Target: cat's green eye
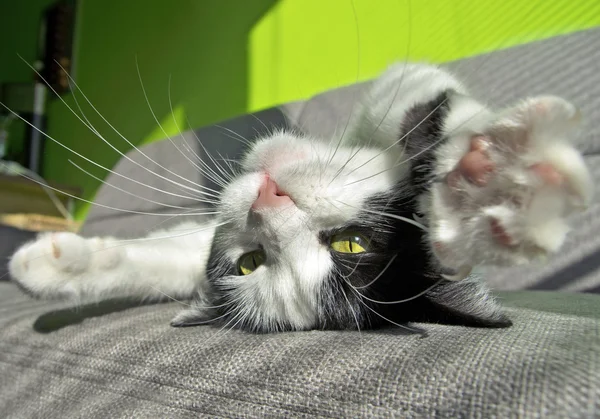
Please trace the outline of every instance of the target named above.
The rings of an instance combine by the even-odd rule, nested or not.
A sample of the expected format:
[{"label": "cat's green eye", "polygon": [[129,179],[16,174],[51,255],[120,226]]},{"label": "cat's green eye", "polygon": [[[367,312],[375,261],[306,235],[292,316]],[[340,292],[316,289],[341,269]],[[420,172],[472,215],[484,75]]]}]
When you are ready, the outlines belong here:
[{"label": "cat's green eye", "polygon": [[331,249],[337,252],[342,253],[352,253],[350,254],[364,253],[369,251],[369,243],[367,239],[362,235],[354,232],[341,232],[343,233],[336,234],[331,237],[330,244]]},{"label": "cat's green eye", "polygon": [[248,275],[256,270],[259,266],[263,264],[266,258],[265,253],[262,249],[257,249],[259,250],[252,251],[245,254],[240,257],[237,264],[238,270],[239,275]]}]

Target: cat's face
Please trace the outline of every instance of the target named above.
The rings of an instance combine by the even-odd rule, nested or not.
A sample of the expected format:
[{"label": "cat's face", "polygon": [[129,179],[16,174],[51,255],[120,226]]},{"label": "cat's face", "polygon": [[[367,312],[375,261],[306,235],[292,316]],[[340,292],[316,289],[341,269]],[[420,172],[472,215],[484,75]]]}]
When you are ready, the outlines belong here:
[{"label": "cat's face", "polygon": [[[216,234],[208,275],[223,303],[228,303],[232,309],[241,311],[238,320],[256,330],[299,329],[311,328],[321,323],[320,310],[332,276],[339,274],[342,268],[334,256],[338,251],[332,249],[332,239],[366,241],[370,238],[352,228],[361,223],[359,214],[369,198],[388,194],[397,182],[401,172],[400,166],[395,167],[397,156],[374,149],[349,148],[333,142],[328,144],[286,133],[280,133],[256,143],[243,162],[244,173],[223,190],[221,201],[221,221],[227,222]],[[346,254],[348,267],[354,266],[360,259],[361,253]],[[361,250],[351,241],[352,251],[371,251],[370,246],[363,242]],[[343,237],[345,231],[359,239]],[[347,284],[339,284],[340,289],[346,288]]]},{"label": "cat's face", "polygon": [[[211,298],[197,303],[199,316],[221,317],[227,326],[265,332],[286,330],[363,328],[376,326],[388,320],[401,321],[435,318],[429,306],[416,297],[439,282],[439,275],[428,275],[426,271],[431,270],[428,253],[423,246],[423,233],[418,227],[388,215],[412,218],[415,200],[408,185],[407,163],[401,160],[399,149],[360,148],[342,145],[338,139],[327,143],[289,133],[278,133],[255,143],[242,162],[243,173],[223,190],[219,209],[222,226],[217,229],[207,270]],[[219,307],[218,312],[209,314],[200,306],[207,304]],[[410,300],[403,304],[388,304],[403,299]]]}]

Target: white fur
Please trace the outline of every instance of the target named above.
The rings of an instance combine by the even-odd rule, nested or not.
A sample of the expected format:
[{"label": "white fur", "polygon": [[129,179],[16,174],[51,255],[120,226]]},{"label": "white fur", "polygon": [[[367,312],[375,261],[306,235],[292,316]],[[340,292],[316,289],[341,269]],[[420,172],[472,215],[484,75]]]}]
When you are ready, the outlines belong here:
[{"label": "white fur", "polygon": [[[593,188],[591,178],[581,156],[571,144],[576,128],[578,115],[573,105],[557,97],[540,97],[526,100],[497,114],[476,111],[476,118],[469,117],[479,107],[469,99],[460,98],[461,105],[454,107],[445,127],[450,140],[437,150],[438,159],[437,174],[440,178],[453,169],[468,150],[471,138],[478,134],[485,134],[498,146],[489,152],[496,167],[493,178],[488,185],[481,187],[470,185],[465,180],[461,185],[463,196],[460,202],[443,181],[432,187],[430,200],[425,202],[430,222],[430,238],[434,252],[445,266],[458,269],[467,266],[489,263],[508,265],[525,263],[558,250],[562,244],[568,231],[566,217],[574,211],[582,209],[590,202]],[[549,163],[565,178],[565,184],[560,186],[547,185],[532,173],[531,167],[538,163]],[[490,220],[497,220],[514,240],[515,246],[507,247],[497,242],[490,231]]]},{"label": "white fur", "polygon": [[[320,286],[333,267],[329,251],[318,239],[318,231],[341,226],[355,217],[368,197],[386,191],[408,172],[410,162],[403,162],[400,126],[406,111],[416,104],[432,100],[447,88],[454,90],[444,128],[449,140],[438,149],[436,171],[440,178],[453,169],[468,150],[470,137],[482,132],[510,145],[527,132],[526,150],[494,155],[503,177],[488,187],[467,186],[468,203],[458,208],[444,182],[433,185],[431,193],[422,197],[420,207],[430,227],[430,242],[444,245],[433,251],[444,265],[457,268],[485,263],[523,262],[555,250],[561,245],[567,230],[564,218],[579,205],[589,202],[591,183],[581,157],[569,143],[574,112],[571,105],[554,97],[527,101],[500,114],[496,114],[468,96],[465,88],[451,75],[433,66],[411,64],[393,66],[377,80],[354,114],[344,138],[321,139],[304,137],[293,133],[279,132],[256,142],[243,161],[244,173],[223,190],[217,221],[204,225],[185,225],[169,231],[153,233],[147,240],[125,243],[112,239],[84,239],[72,234],[41,235],[35,242],[24,245],[10,261],[10,274],[30,291],[43,297],[67,295],[77,299],[100,298],[127,295],[157,298],[168,295],[182,298],[203,291],[206,282],[205,270],[216,224],[223,224],[215,240],[230,262],[235,263],[241,255],[262,246],[267,254],[266,262],[250,275],[225,278],[246,310],[235,321],[247,316],[257,323],[287,322],[295,329],[309,328],[315,322]],[[265,172],[294,200],[294,206],[263,210],[258,224],[249,211]],[[538,161],[551,162],[568,180],[568,187],[548,193],[526,173],[526,168]],[[490,233],[489,218],[500,219],[508,231],[531,245],[510,249],[495,242]],[[498,194],[511,194],[523,187],[531,197],[531,207],[513,207],[509,200],[497,202]]]},{"label": "white fur", "polygon": [[10,275],[33,293],[43,298],[66,297],[78,301],[98,300],[102,298],[133,296],[154,298],[166,295],[187,299],[203,282],[214,228],[212,224],[200,225],[193,223],[186,223],[168,231],[155,231],[145,239],[122,241],[110,237],[86,239],[72,233],[55,233],[43,234],[36,240],[22,246],[11,259],[9,265]]}]

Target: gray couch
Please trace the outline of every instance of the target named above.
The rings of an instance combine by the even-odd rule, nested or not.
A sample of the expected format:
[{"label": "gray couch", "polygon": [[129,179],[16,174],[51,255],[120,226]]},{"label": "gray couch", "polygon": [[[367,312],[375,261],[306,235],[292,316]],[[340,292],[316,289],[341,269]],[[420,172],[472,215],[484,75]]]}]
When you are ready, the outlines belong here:
[{"label": "gray couch", "polygon": [[[10,283],[0,281],[0,416],[13,418],[48,417],[112,418],[117,417],[315,417],[446,417],[489,418],[528,417],[585,418],[600,417],[600,297],[592,293],[600,291],[600,200],[596,200],[588,212],[573,218],[574,231],[562,252],[543,266],[489,271],[486,278],[502,298],[515,325],[508,329],[482,329],[421,324],[430,334],[425,339],[396,328],[357,332],[316,331],[261,335],[222,330],[211,326],[174,329],[168,323],[181,306],[177,303],[143,305],[126,301],[110,301],[74,309],[69,304],[31,300]],[[549,93],[561,95],[580,105],[587,121],[579,142],[596,180],[600,179],[600,92],[600,28],[556,38],[449,64],[472,85],[474,92],[500,106],[526,95]],[[251,116],[242,117],[220,126],[201,129],[196,132],[206,146],[234,158],[243,150],[228,129],[250,138],[275,127],[293,125],[324,136],[344,122],[353,102],[366,86],[357,85]],[[180,222],[181,217],[167,220],[94,208],[84,228],[84,234],[112,234],[126,236],[143,233],[158,223]],[[143,152],[188,178],[206,183],[168,140],[146,146]],[[141,211],[157,211],[156,204],[132,198],[107,185],[98,193],[98,203]],[[115,170],[158,187],[168,186],[124,159]],[[150,199],[180,205],[185,203],[139,190],[133,183],[113,175],[107,179],[111,184],[140,193]],[[199,149],[191,133],[171,140],[181,148],[184,142]],[[166,175],[166,171],[145,160],[137,151],[129,156]]]}]

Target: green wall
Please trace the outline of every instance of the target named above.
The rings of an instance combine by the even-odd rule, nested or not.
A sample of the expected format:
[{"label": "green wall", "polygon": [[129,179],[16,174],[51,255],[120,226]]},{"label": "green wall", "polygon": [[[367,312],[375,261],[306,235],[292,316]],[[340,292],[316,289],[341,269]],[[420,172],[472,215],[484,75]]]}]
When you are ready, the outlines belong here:
[{"label": "green wall", "polygon": [[[157,125],[145,101],[136,67],[136,58],[151,105],[159,120],[168,122],[172,126],[168,92],[169,80],[171,76],[171,99],[183,129],[187,129],[187,119],[193,127],[206,125],[247,111],[248,56],[247,43],[249,30],[273,4],[275,0],[184,0],[172,1],[150,0],[84,0],[80,3],[75,76],[79,86],[102,115],[124,136],[136,145],[165,136]],[[56,98],[50,106],[48,131],[50,135],[65,145],[110,169],[121,157],[92,133]],[[71,159],[97,176],[104,177],[104,171],[76,157],[59,145],[49,141],[46,147],[44,174],[48,179],[69,183],[75,183],[83,187],[85,199],[92,199],[99,183],[70,165],[66,160]],[[82,106],[86,115],[102,135],[123,153],[131,148],[88,106]],[[81,204],[79,216],[84,214],[87,206]],[[73,97],[68,97],[67,104],[74,105]],[[85,105],[85,100],[80,97],[78,102]]]},{"label": "green wall", "polygon": [[600,25],[600,0],[284,0],[275,5],[250,33],[250,109],[257,109],[307,97],[336,86],[341,86],[372,78],[392,62],[403,60],[424,60],[437,63],[454,60]]}]

